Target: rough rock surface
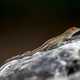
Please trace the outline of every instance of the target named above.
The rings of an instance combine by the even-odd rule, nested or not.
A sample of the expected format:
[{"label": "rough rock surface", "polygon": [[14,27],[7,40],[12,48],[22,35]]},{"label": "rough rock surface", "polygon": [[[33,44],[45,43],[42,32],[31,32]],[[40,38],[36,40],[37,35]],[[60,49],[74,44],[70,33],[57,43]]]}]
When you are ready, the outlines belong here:
[{"label": "rough rock surface", "polygon": [[[40,49],[37,50],[33,52],[33,51],[23,53],[22,55],[19,55],[12,58],[3,64],[0,68],[0,80],[80,80],[80,35],[79,30],[77,33],[76,31],[73,35],[69,34],[72,36],[68,39],[63,39],[60,43],[58,39],[58,41],[54,46],[54,43],[50,46],[45,49],[40,51]],[[29,56],[25,55],[28,53],[32,53],[30,54],[34,53],[34,54]],[[73,30],[72,34],[74,32]]]}]

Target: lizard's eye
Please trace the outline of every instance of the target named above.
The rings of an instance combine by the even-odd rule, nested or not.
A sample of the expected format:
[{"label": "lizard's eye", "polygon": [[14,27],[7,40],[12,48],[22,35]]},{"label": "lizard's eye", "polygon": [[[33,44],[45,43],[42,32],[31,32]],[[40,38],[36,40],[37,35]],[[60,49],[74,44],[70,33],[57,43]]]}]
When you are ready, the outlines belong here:
[{"label": "lizard's eye", "polygon": [[79,31],[75,33],[71,36],[73,37],[79,35],[80,35],[80,31]]}]

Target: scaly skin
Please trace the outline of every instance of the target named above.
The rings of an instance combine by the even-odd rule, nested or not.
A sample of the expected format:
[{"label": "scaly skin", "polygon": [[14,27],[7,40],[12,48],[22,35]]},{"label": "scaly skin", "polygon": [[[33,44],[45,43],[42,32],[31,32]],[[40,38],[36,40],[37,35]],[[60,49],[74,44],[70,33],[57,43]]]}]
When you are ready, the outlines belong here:
[{"label": "scaly skin", "polygon": [[54,37],[48,40],[43,44],[39,47],[31,51],[28,51],[21,55],[18,55],[8,59],[7,61],[6,59],[7,62],[14,59],[18,59],[25,56],[30,54],[31,55],[37,52],[42,51],[48,50],[49,48],[54,46],[58,44],[59,45],[64,41],[70,39],[72,36],[74,34],[79,31],[80,31],[80,28],[74,27],[72,27],[70,28],[63,33],[56,37]]},{"label": "scaly skin", "polygon": [[45,42],[44,44],[37,48],[32,51],[34,53],[39,51],[43,51],[48,49],[48,48],[57,44],[59,44],[65,40],[67,40],[71,38],[73,34],[74,34],[79,31],[80,31],[80,28],[74,27],[72,27],[70,28],[60,35],[56,37],[54,37]]}]

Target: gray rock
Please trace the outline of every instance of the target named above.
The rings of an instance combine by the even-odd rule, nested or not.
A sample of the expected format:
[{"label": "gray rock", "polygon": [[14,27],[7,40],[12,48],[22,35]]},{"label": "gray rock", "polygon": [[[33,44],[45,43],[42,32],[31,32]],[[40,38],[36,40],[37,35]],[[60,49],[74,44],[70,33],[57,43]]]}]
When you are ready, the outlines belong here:
[{"label": "gray rock", "polygon": [[80,80],[80,34],[76,32],[70,37],[70,38],[66,40],[62,40],[61,42],[57,42],[55,46],[57,47],[52,46],[54,45],[54,44],[47,48],[48,49],[40,50],[40,49],[36,51],[35,52],[31,51],[29,53],[33,55],[28,56],[26,55],[28,52],[26,52],[21,55],[16,56],[10,59],[6,62],[0,67],[0,80]]}]

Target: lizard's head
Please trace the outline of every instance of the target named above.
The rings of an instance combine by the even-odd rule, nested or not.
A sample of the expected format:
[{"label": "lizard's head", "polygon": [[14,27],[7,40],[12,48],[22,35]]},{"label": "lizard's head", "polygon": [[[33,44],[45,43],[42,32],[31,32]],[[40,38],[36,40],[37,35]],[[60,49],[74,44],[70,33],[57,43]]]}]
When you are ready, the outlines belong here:
[{"label": "lizard's head", "polygon": [[[69,36],[69,38],[70,38],[74,36],[80,35],[80,28],[76,27],[72,27],[70,28],[63,33],[64,34],[65,34]],[[65,36],[66,35],[64,35],[64,36]]]}]

